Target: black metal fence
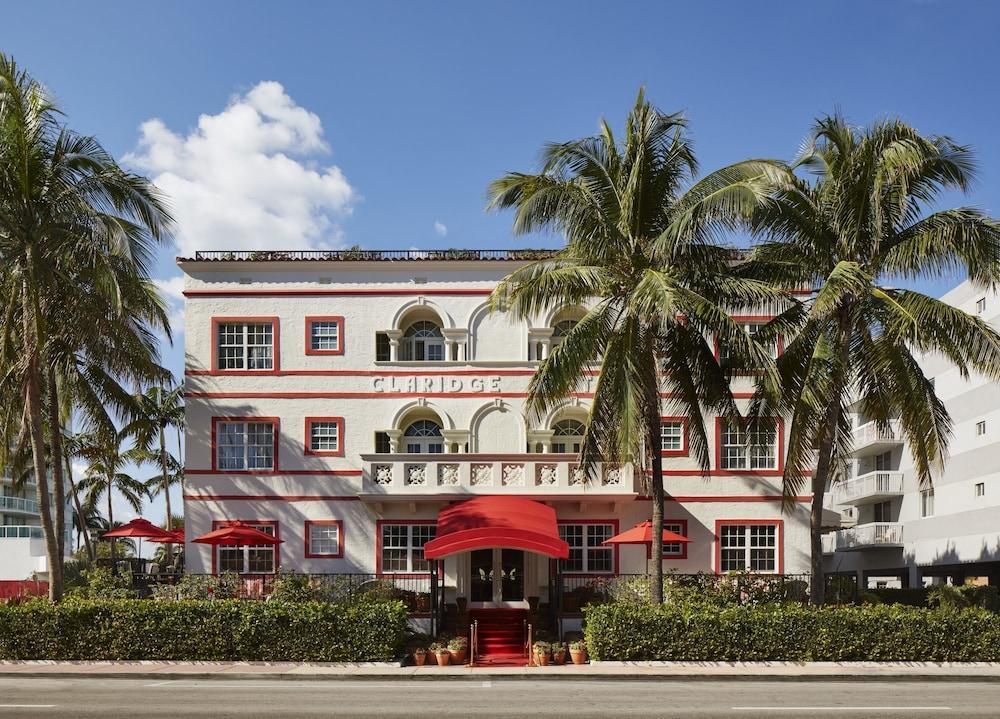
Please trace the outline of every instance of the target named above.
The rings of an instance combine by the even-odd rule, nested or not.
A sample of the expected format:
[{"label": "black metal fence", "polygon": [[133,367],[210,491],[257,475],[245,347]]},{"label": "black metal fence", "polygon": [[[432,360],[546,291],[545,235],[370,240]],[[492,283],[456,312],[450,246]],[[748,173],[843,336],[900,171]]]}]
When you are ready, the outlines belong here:
[{"label": "black metal fence", "polygon": [[399,261],[438,261],[442,260],[465,261],[471,260],[480,261],[530,261],[551,258],[557,251],[548,249],[501,249],[497,250],[479,249],[409,250],[375,250],[349,249],[347,250],[309,250],[295,251],[273,250],[238,251],[197,251],[194,258],[197,261]]}]

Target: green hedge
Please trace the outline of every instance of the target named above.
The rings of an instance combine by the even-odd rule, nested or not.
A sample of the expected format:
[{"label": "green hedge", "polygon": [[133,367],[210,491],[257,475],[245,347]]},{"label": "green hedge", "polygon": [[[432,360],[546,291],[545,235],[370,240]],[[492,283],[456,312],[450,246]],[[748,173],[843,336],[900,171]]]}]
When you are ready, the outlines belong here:
[{"label": "green hedge", "polygon": [[736,607],[722,610],[669,605],[614,603],[589,606],[585,611],[585,635],[591,657],[600,660],[739,661],[787,660],[792,661],[1000,661],[1000,615],[978,609],[951,611],[920,609],[896,605],[812,608],[795,605]]},{"label": "green hedge", "polygon": [[232,660],[257,661],[389,661],[401,653],[408,614],[402,602],[370,600],[335,604],[231,601],[69,600],[55,606],[43,601],[0,606],[0,659],[95,660]]},{"label": "green hedge", "polygon": [[[867,591],[875,595],[883,602],[889,604],[899,604],[918,607],[926,607],[933,604],[932,597],[936,588],[878,588]],[[954,591],[959,593],[970,606],[974,606],[996,612],[1000,610],[1000,587],[993,585],[962,585],[954,588]]]}]

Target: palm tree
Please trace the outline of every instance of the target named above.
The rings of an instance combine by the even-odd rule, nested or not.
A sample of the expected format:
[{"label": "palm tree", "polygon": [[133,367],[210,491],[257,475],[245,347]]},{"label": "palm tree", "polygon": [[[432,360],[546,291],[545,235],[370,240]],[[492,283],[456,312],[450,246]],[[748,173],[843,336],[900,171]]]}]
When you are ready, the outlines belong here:
[{"label": "palm tree", "polygon": [[[949,414],[917,361],[920,354],[937,353],[949,359],[964,376],[972,370],[1000,380],[1000,336],[984,321],[926,295],[890,284],[944,275],[959,268],[975,281],[990,284],[1000,279],[1000,225],[976,209],[965,207],[931,212],[931,206],[944,189],[967,190],[975,170],[970,150],[945,137],[925,136],[896,119],[861,128],[852,126],[835,114],[816,121],[806,147],[777,184],[772,201],[761,208],[753,218],[753,229],[762,239],[741,274],[788,288],[812,288],[811,297],[780,314],[766,329],[770,336],[784,335],[785,351],[777,363],[781,384],[760,388],[756,411],[768,414],[776,409],[792,419],[782,486],[787,500],[799,494],[811,474],[811,602],[824,602],[821,532],[825,491],[844,471],[851,447],[850,405],[886,430],[890,419],[898,418],[921,483],[931,483],[932,467],[945,456],[951,428]],[[800,169],[813,173],[811,181],[793,174]]]},{"label": "palm tree", "polygon": [[[142,461],[157,463],[160,468],[160,486],[154,489],[150,484],[153,480],[147,480],[147,486],[152,496],[163,493],[165,500],[165,522],[164,527],[169,529],[169,524],[172,514],[169,488],[173,485],[179,486],[183,480],[183,469],[179,462],[168,453],[166,447],[166,430],[170,427],[179,428],[183,426],[184,418],[184,408],[182,400],[182,387],[179,385],[170,389],[159,386],[151,388],[139,396],[137,417],[129,426],[129,431],[135,435],[135,444],[143,450]],[[158,442],[158,451],[151,451],[154,441]]]},{"label": "palm tree", "polygon": [[[104,497],[108,523],[114,527],[113,496],[116,491],[137,513],[141,513],[143,501],[150,498],[145,483],[124,472],[125,467],[141,459],[141,450],[134,447],[125,448],[131,441],[131,435],[121,430],[111,434],[100,432],[89,435],[84,441],[80,449],[80,455],[88,460],[89,464],[84,477],[78,487],[84,494],[86,503],[96,504]],[[112,558],[114,555],[114,544],[112,540]]]},{"label": "palm tree", "polygon": [[[86,324],[101,312],[73,313],[74,309],[90,305],[114,309],[137,287],[148,287],[148,271],[155,247],[166,238],[170,219],[159,196],[146,179],[124,171],[93,138],[78,135],[60,125],[58,112],[42,86],[0,53],[0,280],[4,322],[0,344],[3,390],[2,420],[21,445],[29,445],[49,566],[50,599],[61,597],[60,505],[54,520],[50,506],[45,421],[49,427],[50,462],[57,500],[62,491],[61,440],[59,436],[57,379],[53,372],[61,358],[52,351],[52,341],[63,333],[101,332],[105,327]],[[136,318],[132,329],[143,336],[145,318]],[[68,296],[76,302],[68,305],[63,302]]]},{"label": "palm tree", "polygon": [[767,197],[769,164],[749,161],[721,169],[692,184],[697,165],[682,116],[662,113],[651,106],[640,91],[620,141],[605,121],[598,136],[546,146],[539,174],[510,173],[490,184],[489,208],[515,208],[514,233],[551,230],[563,234],[567,245],[552,258],[526,265],[501,281],[491,299],[492,305],[525,320],[554,307],[590,304],[585,315],[539,367],[529,386],[528,409],[537,416],[579,388],[588,368],[600,368],[580,459],[589,475],[598,460],[642,468],[651,479],[653,538],[653,593],[662,602],[662,533],[664,493],[659,445],[662,397],[689,418],[690,449],[705,472],[709,469],[709,445],[702,417],[703,407],[738,423],[742,419],[730,391],[728,374],[718,365],[708,336],[719,337],[735,352],[763,368],[765,377],[775,377],[769,354],[728,315],[734,309],[766,306],[782,298],[768,284],[730,276],[733,252],[713,243],[714,234],[747,215]]}]

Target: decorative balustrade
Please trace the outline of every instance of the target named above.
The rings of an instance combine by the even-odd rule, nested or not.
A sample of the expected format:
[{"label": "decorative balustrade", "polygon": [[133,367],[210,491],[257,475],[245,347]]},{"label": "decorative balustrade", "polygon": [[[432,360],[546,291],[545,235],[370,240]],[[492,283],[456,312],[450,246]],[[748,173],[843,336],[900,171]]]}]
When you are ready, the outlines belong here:
[{"label": "decorative balustrade", "polygon": [[899,546],[903,545],[903,524],[896,522],[877,522],[873,523],[861,524],[851,528],[837,531],[835,535],[835,550],[847,550]]},{"label": "decorative balustrade", "polygon": [[853,454],[856,456],[903,443],[899,420],[891,420],[886,424],[881,426],[875,422],[869,422],[861,425],[853,430]]},{"label": "decorative balustrade", "polygon": [[837,504],[850,504],[876,501],[903,494],[903,473],[894,471],[873,471],[836,485],[833,494],[833,501]]},{"label": "decorative balustrade", "polygon": [[578,464],[576,455],[541,454],[501,455],[469,454],[373,454],[361,456],[364,463],[362,492],[368,494],[431,494],[455,492],[468,494],[527,493],[549,494],[561,493],[636,494],[636,481],[631,466],[597,464],[589,477]]}]

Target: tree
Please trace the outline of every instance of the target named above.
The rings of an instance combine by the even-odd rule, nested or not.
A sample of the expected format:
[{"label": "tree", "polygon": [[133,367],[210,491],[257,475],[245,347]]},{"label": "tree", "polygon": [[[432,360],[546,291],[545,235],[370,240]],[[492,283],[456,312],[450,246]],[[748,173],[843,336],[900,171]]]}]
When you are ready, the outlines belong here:
[{"label": "tree", "polygon": [[[768,414],[776,409],[791,418],[783,484],[787,503],[799,494],[811,475],[811,602],[824,602],[821,532],[825,492],[845,468],[851,448],[850,405],[885,431],[890,420],[898,418],[921,484],[931,483],[933,466],[944,458],[952,425],[948,413],[919,364],[919,356],[934,352],[950,360],[964,377],[972,371],[1000,380],[1000,336],[982,320],[919,292],[892,286],[962,270],[978,283],[991,284],[1000,279],[1000,224],[970,207],[929,211],[942,192],[951,189],[966,191],[975,171],[971,151],[946,137],[924,136],[897,119],[862,128],[851,126],[838,114],[818,120],[803,151],[776,184],[772,200],[756,212],[751,226],[761,240],[739,274],[787,288],[812,288],[811,297],[781,313],[765,330],[765,335],[786,337],[784,352],[777,364],[781,383],[760,388],[755,411]],[[811,181],[794,174],[802,169],[813,173]]]},{"label": "tree", "polygon": [[[150,498],[145,483],[124,472],[125,467],[141,459],[141,450],[135,447],[125,448],[131,441],[131,436],[122,430],[112,433],[99,432],[91,434],[84,440],[79,452],[89,463],[84,477],[79,484],[79,490],[84,492],[86,504],[96,504],[104,497],[109,525],[114,526],[113,496],[116,491],[137,513],[141,513],[143,501]],[[112,541],[112,558],[114,545]]]},{"label": "tree", "polygon": [[586,313],[540,365],[529,386],[528,409],[537,415],[580,388],[590,368],[600,368],[580,459],[589,476],[597,461],[632,465],[651,478],[653,538],[653,592],[658,602],[662,595],[662,534],[664,494],[660,437],[662,398],[689,419],[690,449],[704,471],[709,471],[709,445],[702,417],[703,408],[737,422],[742,420],[730,390],[728,375],[718,364],[709,338],[715,336],[774,378],[770,355],[729,316],[729,310],[770,305],[783,297],[765,283],[731,276],[733,252],[712,242],[718,231],[733,226],[766,199],[772,165],[751,160],[719,170],[692,184],[697,166],[683,117],[654,110],[640,91],[620,141],[605,121],[598,136],[546,146],[539,174],[510,173],[490,184],[489,208],[515,208],[514,232],[519,235],[545,229],[563,234],[566,245],[551,258],[526,265],[505,278],[492,294],[491,305],[525,320],[554,307],[587,305]]},{"label": "tree", "polygon": [[[182,400],[182,387],[178,385],[170,390],[160,386],[151,388],[138,397],[138,415],[129,427],[130,431],[135,435],[136,445],[143,450],[142,461],[158,463],[160,470],[160,487],[155,489],[147,483],[151,496],[155,496],[162,492],[165,499],[165,528],[169,529],[169,523],[172,516],[170,494],[169,489],[171,485],[180,485],[183,480],[183,469],[179,462],[168,453],[166,447],[166,431],[168,427],[181,428],[184,422],[184,406]],[[156,441],[159,449],[154,452],[151,448]]]},{"label": "tree", "polygon": [[[159,195],[146,179],[124,171],[93,138],[78,135],[59,124],[59,114],[42,86],[0,53],[0,279],[3,324],[0,345],[2,419],[9,436],[16,435],[15,451],[29,446],[48,561],[50,598],[57,601],[61,595],[62,459],[59,431],[58,364],[62,359],[52,346],[63,333],[79,336],[87,331],[95,337],[109,325],[122,326],[122,301],[139,289],[156,296],[147,275],[155,247],[167,237],[170,220]],[[123,324],[144,342],[150,326],[146,317],[130,317]],[[49,500],[50,483],[47,469],[51,469],[57,506],[54,518]],[[108,313],[108,321],[95,326],[87,323]],[[165,326],[165,310],[156,313]]]}]

